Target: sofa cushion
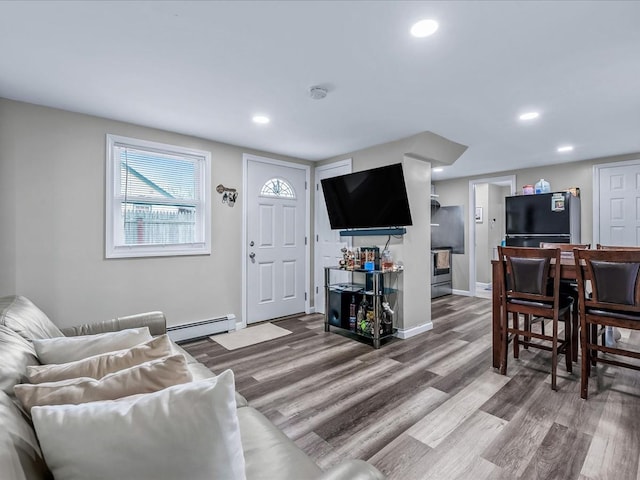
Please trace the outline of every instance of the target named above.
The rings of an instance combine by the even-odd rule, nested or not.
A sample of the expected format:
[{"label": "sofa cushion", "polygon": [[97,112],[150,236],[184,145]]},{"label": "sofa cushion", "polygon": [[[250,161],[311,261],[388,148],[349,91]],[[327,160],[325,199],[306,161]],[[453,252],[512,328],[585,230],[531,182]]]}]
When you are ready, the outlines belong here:
[{"label": "sofa cushion", "polygon": [[25,297],[21,296],[8,296],[0,298],[0,325],[4,325],[13,330],[26,339],[43,339],[64,336],[58,328],[35,304]]},{"label": "sofa cushion", "polygon": [[99,379],[109,374],[149,361],[170,356],[172,351],[170,338],[165,334],[161,336],[127,349],[93,356],[67,363],[32,366],[27,366],[26,374],[29,382],[34,383],[52,382],[81,377],[87,377],[95,379]]},{"label": "sofa cushion", "polygon": [[5,392],[0,392],[0,479],[7,480],[42,480],[52,478],[46,466],[34,431]]},{"label": "sofa cushion", "polygon": [[34,339],[33,344],[40,363],[45,364],[60,364],[75,361],[96,355],[129,348],[152,339],[148,327],[143,327],[91,335],[70,337],[62,337],[46,339]]},{"label": "sofa cushion", "polygon": [[73,406],[69,405],[34,407],[32,411],[33,419],[45,458],[57,480],[116,479],[134,479],[138,480],[177,479],[203,480],[218,479],[245,479],[244,459],[234,397],[234,383],[232,371],[227,370],[217,377],[168,388],[158,392],[115,401],[92,402]]},{"label": "sofa cushion", "polygon": [[15,394],[28,413],[33,406],[46,405],[76,404],[104,400],[113,400],[131,395],[155,392],[170,386],[190,382],[192,378],[183,355],[172,356],[151,361],[109,374],[98,380],[85,377],[59,381],[36,384],[19,384],[14,387]]},{"label": "sofa cushion", "polygon": [[32,365],[37,365],[38,363],[33,345],[27,340],[14,331],[4,325],[0,325],[0,390],[10,395],[13,395],[13,389],[15,384],[22,382],[26,373],[27,366]]},{"label": "sofa cushion", "polygon": [[238,408],[238,416],[244,452],[247,478],[252,479],[312,479],[320,476],[322,471],[300,448],[262,414],[252,407]]}]

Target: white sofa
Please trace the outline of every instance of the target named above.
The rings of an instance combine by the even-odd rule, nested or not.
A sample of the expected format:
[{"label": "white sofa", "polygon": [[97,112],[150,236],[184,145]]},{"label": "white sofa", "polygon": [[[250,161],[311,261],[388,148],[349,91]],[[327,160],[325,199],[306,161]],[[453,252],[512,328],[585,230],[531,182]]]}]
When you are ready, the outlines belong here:
[{"label": "white sofa", "polygon": [[[42,480],[52,478],[44,460],[32,424],[19,410],[13,391],[14,385],[23,381],[27,365],[38,365],[38,359],[30,339],[47,338],[63,334],[67,336],[86,335],[137,327],[148,326],[152,335],[163,335],[166,330],[165,316],[160,312],[152,312],[59,330],[40,309],[25,297],[12,296],[0,298],[0,480]],[[290,439],[256,409],[252,408],[242,396],[236,393],[237,411],[245,463],[246,479],[287,480],[323,479],[328,480],[350,480],[383,479],[383,475],[371,465],[361,460],[350,460],[324,472]],[[212,377],[214,373],[174,343],[174,348],[185,355],[194,380]]]}]

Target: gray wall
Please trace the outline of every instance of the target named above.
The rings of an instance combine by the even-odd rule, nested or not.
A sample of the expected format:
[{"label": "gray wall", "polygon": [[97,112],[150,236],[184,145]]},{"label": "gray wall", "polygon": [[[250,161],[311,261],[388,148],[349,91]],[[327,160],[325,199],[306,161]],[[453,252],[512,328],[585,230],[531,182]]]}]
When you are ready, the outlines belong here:
[{"label": "gray wall", "polygon": [[439,196],[439,201],[444,205],[465,205],[465,255],[454,255],[453,264],[453,288],[464,291],[469,291],[468,223],[469,195],[469,180],[516,174],[517,191],[521,192],[521,187],[526,184],[535,184],[541,177],[550,182],[552,191],[560,191],[572,187],[579,187],[581,192],[581,243],[592,243],[593,215],[593,185],[592,174],[594,165],[615,162],[634,160],[640,158],[640,152],[623,155],[598,158],[551,166],[491,173],[486,175],[460,178],[438,182],[434,182]]},{"label": "gray wall", "polygon": [[5,292],[11,293],[16,291],[16,232],[14,227],[16,223],[16,172],[15,163],[11,159],[16,148],[13,121],[11,121],[6,113],[7,104],[0,99],[0,296]]},{"label": "gray wall", "polygon": [[105,135],[109,133],[210,151],[212,155],[212,187],[220,183],[237,188],[242,187],[242,153],[249,153],[310,164],[299,160],[135,125],[23,103],[0,99],[0,296],[17,293],[29,297],[59,325],[66,326],[150,310],[164,310],[170,324],[206,319],[232,313],[241,318],[241,244],[243,191],[233,209],[221,203],[220,196],[212,192],[212,255],[204,256],[105,260],[104,255],[105,167]]}]

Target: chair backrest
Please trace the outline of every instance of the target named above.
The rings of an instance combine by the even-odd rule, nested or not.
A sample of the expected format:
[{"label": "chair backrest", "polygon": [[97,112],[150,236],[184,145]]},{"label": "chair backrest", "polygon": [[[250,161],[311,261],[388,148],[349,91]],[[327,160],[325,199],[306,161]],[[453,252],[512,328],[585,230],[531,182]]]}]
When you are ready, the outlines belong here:
[{"label": "chair backrest", "polygon": [[580,244],[562,243],[558,243],[540,242],[540,248],[557,248],[561,250],[561,252],[566,252],[568,251],[573,253],[573,249],[590,249],[592,244]]},{"label": "chair backrest", "polygon": [[[581,250],[575,249],[574,254],[579,291],[584,307],[640,313],[640,249],[625,249],[613,250],[609,249],[589,250]],[[588,280],[591,284],[592,293],[590,298],[585,295],[585,287]]]},{"label": "chair backrest", "polygon": [[[558,308],[559,302],[560,268],[560,250],[555,248],[503,247],[499,246],[499,259],[503,261],[501,278],[504,301],[523,300],[546,303],[554,303],[554,308]],[[549,283],[553,281],[553,289],[549,289]]]},{"label": "chair backrest", "polygon": [[617,246],[607,245],[597,244],[597,249],[600,250],[640,250],[640,246]]}]

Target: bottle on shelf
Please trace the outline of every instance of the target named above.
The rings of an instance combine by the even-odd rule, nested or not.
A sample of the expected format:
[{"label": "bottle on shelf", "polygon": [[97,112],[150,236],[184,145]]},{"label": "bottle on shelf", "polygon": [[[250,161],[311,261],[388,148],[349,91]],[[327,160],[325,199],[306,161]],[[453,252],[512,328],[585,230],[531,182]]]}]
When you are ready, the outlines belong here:
[{"label": "bottle on shelf", "polygon": [[352,295],[351,304],[350,302],[349,309],[349,329],[352,331],[356,331],[356,304],[355,295]]},{"label": "bottle on shelf", "polygon": [[355,332],[360,333],[365,333],[367,324],[367,313],[369,309],[369,304],[367,300],[365,295],[359,305],[357,313],[356,324]]},{"label": "bottle on shelf", "polygon": [[387,335],[393,333],[393,317],[394,311],[390,308],[390,304],[387,302],[382,302],[382,306],[383,312],[382,311],[381,331],[381,335]]},{"label": "bottle on shelf", "polygon": [[393,259],[390,250],[386,249],[382,252],[381,260],[382,266],[381,264],[382,271],[389,271],[393,270]]}]

